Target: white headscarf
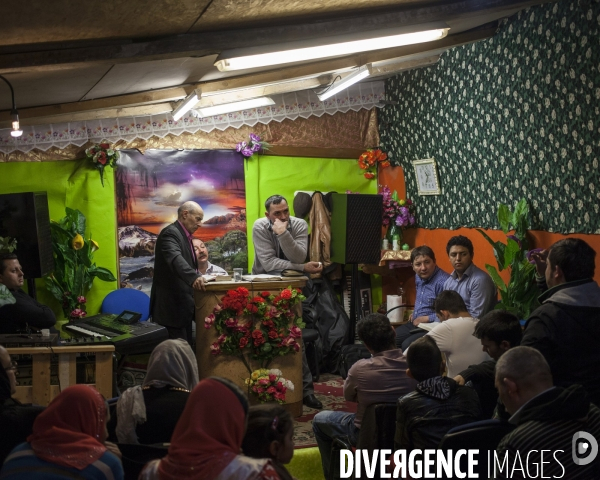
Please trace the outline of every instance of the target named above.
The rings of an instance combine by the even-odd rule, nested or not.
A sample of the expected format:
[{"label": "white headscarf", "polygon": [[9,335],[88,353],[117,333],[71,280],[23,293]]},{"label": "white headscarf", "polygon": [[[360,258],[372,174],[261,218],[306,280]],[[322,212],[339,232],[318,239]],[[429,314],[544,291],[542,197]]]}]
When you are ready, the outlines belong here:
[{"label": "white headscarf", "polygon": [[128,389],[122,393],[117,403],[117,420],[116,433],[119,443],[139,443],[137,437],[135,429],[138,424],[146,423],[146,409],[142,391],[142,387],[151,386],[158,388],[171,387],[181,388],[190,391],[196,386],[199,380],[197,362],[194,352],[186,341],[179,339],[169,339],[159,344],[153,351],[150,356],[145,377],[142,386],[136,386]]}]

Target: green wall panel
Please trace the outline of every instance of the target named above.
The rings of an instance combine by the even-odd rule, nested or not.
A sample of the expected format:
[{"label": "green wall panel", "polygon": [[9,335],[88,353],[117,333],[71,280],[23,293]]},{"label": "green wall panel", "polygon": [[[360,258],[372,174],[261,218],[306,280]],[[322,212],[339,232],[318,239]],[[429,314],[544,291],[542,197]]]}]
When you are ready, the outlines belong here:
[{"label": "green wall panel", "polygon": [[[0,164],[0,194],[34,191],[46,191],[48,195],[50,218],[55,221],[65,216],[65,206],[82,211],[87,220],[87,236],[91,234],[101,247],[94,255],[95,264],[108,268],[117,276],[116,224],[113,173],[110,168],[105,171],[103,188],[97,171],[89,168],[80,161],[61,161],[57,162],[17,162]],[[103,299],[107,293],[117,288],[116,282],[103,282],[96,279],[88,297],[88,315],[98,313]],[[37,286],[38,300],[52,307],[58,318],[64,317],[59,304],[43,287],[43,281],[38,281]]]},{"label": "green wall panel", "polygon": [[[404,73],[386,81],[386,93],[389,99],[399,103],[380,110],[381,146],[389,155],[394,164],[403,166],[406,173],[407,196],[415,200],[419,225],[426,228],[497,227],[496,213],[499,202],[513,204],[523,196],[530,202],[532,228],[563,233],[600,233],[600,119],[600,5],[598,1],[563,1],[529,8],[504,21],[494,38],[447,51],[436,66]],[[435,196],[418,196],[412,160],[432,158],[437,160],[443,195]]]},{"label": "green wall panel", "polygon": [[[343,193],[347,191],[369,194],[377,194],[377,179],[368,180],[363,177],[362,172],[357,165],[357,159],[338,159],[294,157],[262,156],[246,161],[245,172],[246,178],[248,246],[249,269],[255,254],[251,237],[253,221],[265,215],[264,202],[272,194],[280,194],[287,198],[293,212],[293,202],[294,192],[299,190],[328,192],[333,191]],[[373,281],[373,304],[377,305],[381,303],[381,280],[377,276]]]}]

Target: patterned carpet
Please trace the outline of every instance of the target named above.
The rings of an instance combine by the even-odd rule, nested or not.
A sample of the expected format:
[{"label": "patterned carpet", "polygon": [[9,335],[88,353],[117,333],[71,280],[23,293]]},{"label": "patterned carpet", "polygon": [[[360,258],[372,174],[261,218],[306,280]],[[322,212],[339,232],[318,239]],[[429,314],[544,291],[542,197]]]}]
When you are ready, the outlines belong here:
[{"label": "patterned carpet", "polygon": [[[319,381],[314,383],[316,397],[323,403],[323,409],[356,413],[356,403],[346,402],[343,396],[343,380],[340,376],[329,374],[321,374]],[[302,416],[295,419],[294,438],[295,448],[299,449],[317,446],[312,429],[312,419],[319,410],[312,409],[304,405]]]}]

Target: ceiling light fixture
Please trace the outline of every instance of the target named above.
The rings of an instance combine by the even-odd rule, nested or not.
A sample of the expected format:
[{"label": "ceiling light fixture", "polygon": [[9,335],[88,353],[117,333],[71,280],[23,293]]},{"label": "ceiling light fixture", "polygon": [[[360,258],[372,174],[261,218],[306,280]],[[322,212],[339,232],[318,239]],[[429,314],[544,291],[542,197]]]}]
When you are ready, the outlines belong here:
[{"label": "ceiling light fixture", "polygon": [[356,83],[370,76],[372,71],[371,64],[367,64],[360,67],[360,68],[344,78],[337,83],[332,84],[329,89],[321,93],[317,94],[318,98],[323,101]]},{"label": "ceiling light fixture", "polygon": [[11,136],[15,137],[19,137],[24,133],[20,128],[19,118],[15,103],[14,92],[13,88],[11,84],[4,76],[0,75],[0,79],[4,80],[9,87],[11,91],[12,103],[12,108],[10,114],[11,118],[12,126]]},{"label": "ceiling light fixture", "polygon": [[222,52],[217,59],[214,65],[221,71],[237,70],[333,57],[368,51],[384,49],[419,43],[434,41],[443,38],[447,35],[449,28],[446,24],[437,22],[433,24],[407,26],[333,37],[301,41],[284,44],[238,49]]},{"label": "ceiling light fixture", "polygon": [[197,109],[196,110],[201,117],[206,117],[254,108],[276,104],[271,97],[259,97],[257,98],[229,103],[221,104],[213,106],[202,107]]},{"label": "ceiling light fixture", "polygon": [[201,96],[201,89],[195,89],[192,93],[185,98],[172,112],[173,121],[177,121],[181,118],[195,106],[198,102]]}]

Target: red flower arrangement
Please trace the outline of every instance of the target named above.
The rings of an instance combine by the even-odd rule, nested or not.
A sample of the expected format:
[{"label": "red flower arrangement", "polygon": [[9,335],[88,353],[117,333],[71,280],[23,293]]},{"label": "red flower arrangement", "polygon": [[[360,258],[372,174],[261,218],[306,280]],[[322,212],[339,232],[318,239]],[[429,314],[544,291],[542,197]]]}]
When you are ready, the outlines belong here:
[{"label": "red flower arrangement", "polygon": [[111,148],[110,144],[106,140],[85,150],[86,158],[92,163],[93,167],[99,170],[102,185],[103,187],[103,175],[105,167],[109,166],[113,168],[116,164],[119,157],[119,152]]},{"label": "red flower arrangement", "polygon": [[301,318],[294,313],[293,307],[305,298],[299,289],[285,288],[278,296],[265,291],[253,297],[245,287],[228,291],[211,313],[205,319],[205,328],[210,329],[213,325],[220,337],[210,346],[212,355],[221,354],[239,356],[250,373],[252,372],[244,353],[249,352],[252,358],[260,363],[261,368],[266,368],[273,359],[301,349],[298,340],[302,335],[301,328],[305,326]]},{"label": "red flower arrangement", "polygon": [[379,165],[383,168],[390,167],[390,162],[386,154],[379,149],[368,149],[359,156],[358,161],[359,168],[366,171],[363,174],[366,179],[373,179],[376,175],[377,169],[377,165]]}]

